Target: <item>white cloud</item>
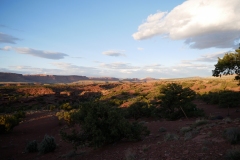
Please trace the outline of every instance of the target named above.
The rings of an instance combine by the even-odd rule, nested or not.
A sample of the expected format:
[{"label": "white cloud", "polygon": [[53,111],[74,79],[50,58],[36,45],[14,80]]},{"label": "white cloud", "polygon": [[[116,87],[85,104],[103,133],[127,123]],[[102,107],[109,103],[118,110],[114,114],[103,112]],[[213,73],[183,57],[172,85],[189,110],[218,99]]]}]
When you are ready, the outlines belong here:
[{"label": "white cloud", "polygon": [[111,69],[137,69],[140,67],[133,66],[130,64],[128,63],[117,62],[113,63],[109,63],[109,64],[104,63],[100,64],[100,67]]},{"label": "white cloud", "polygon": [[137,49],[141,51],[142,50],[144,50],[144,48],[138,47]]},{"label": "white cloud", "polygon": [[222,51],[214,53],[206,54],[202,55],[201,57],[196,59],[195,61],[208,62],[216,62],[217,64],[218,58],[224,57],[223,56],[227,53]]},{"label": "white cloud", "polygon": [[34,49],[25,47],[26,48],[14,48],[15,51],[22,54],[26,54],[38,57],[49,59],[56,59],[54,60],[62,59],[66,56],[68,56],[67,54],[58,52],[53,52],[49,51],[39,50]]},{"label": "white cloud", "polygon": [[[12,49],[21,54],[27,54],[38,57],[50,59],[54,59],[56,60],[58,59],[62,59],[66,56],[68,56],[67,54],[59,52],[46,51],[42,50],[38,50],[26,47],[22,48],[18,47],[4,46],[6,47],[0,48],[0,50],[8,51],[12,50]],[[80,57],[71,57],[74,58],[82,58]]]},{"label": "white cloud", "polygon": [[60,71],[61,69],[61,74],[71,75],[75,74],[73,75],[80,75],[78,74],[84,75],[88,75],[86,76],[92,75],[90,76],[97,75],[99,73],[99,69],[92,67],[79,66],[71,64],[71,63],[56,62],[51,64],[53,65],[59,69]]},{"label": "white cloud", "polygon": [[17,38],[10,35],[6,34],[0,32],[0,43],[6,43],[15,44],[16,42],[14,41],[21,40]]},{"label": "white cloud", "polygon": [[182,39],[192,48],[196,48],[200,49],[213,47],[222,48],[232,48],[236,47],[236,43],[240,37],[240,0],[227,0],[229,1],[222,0],[189,0],[176,7],[171,11],[169,13],[165,12],[158,12],[155,14],[148,16],[147,20],[142,24],[138,27],[138,31],[132,35],[135,40],[140,40],[150,38],[159,35],[163,36],[168,35],[168,37],[175,40]]},{"label": "white cloud", "polygon": [[9,51],[13,48],[10,46],[5,46],[2,48],[0,48],[0,50]]},{"label": "white cloud", "polygon": [[107,50],[109,51],[105,51],[101,53],[108,56],[115,56],[116,57],[121,56],[125,56],[125,54],[121,53],[125,51],[110,50]]}]

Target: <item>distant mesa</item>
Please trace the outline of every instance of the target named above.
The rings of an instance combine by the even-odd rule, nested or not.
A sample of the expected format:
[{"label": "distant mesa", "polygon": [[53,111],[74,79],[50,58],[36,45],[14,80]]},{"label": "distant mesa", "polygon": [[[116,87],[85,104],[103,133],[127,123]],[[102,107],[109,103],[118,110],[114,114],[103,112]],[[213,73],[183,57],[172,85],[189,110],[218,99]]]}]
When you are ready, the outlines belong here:
[{"label": "distant mesa", "polygon": [[85,80],[100,81],[119,81],[119,79],[118,78],[110,77],[90,77],[74,75],[55,75],[37,74],[31,75],[29,74],[25,75],[13,73],[10,73],[0,72],[0,82],[20,82],[39,83],[71,83]]},{"label": "distant mesa", "polygon": [[132,81],[130,82],[135,81],[140,81],[140,79],[136,78],[125,78],[127,79],[122,79],[122,81]]},{"label": "distant mesa", "polygon": [[147,77],[140,80],[145,81],[152,81],[159,80],[151,77]]},{"label": "distant mesa", "polygon": [[22,74],[10,73],[6,73],[0,72],[0,82],[28,82],[28,80],[26,80],[24,76]]},{"label": "distant mesa", "polygon": [[89,77],[88,76],[89,80],[102,81],[119,81],[119,79],[118,78],[110,77]]},{"label": "distant mesa", "polygon": [[38,74],[34,75],[25,75],[13,73],[8,73],[0,72],[0,82],[23,82],[40,83],[70,83],[82,80],[89,80],[89,78],[85,76],[69,75],[71,76],[53,75]]},{"label": "distant mesa", "polygon": [[144,82],[158,80],[150,77],[149,77],[141,79],[135,78],[129,78],[121,79],[113,77],[90,77],[74,75],[55,75],[37,74],[28,74],[24,75],[22,74],[12,73],[0,72],[0,82],[17,82],[36,83],[71,83],[85,80],[96,81],[121,81],[140,82]]}]

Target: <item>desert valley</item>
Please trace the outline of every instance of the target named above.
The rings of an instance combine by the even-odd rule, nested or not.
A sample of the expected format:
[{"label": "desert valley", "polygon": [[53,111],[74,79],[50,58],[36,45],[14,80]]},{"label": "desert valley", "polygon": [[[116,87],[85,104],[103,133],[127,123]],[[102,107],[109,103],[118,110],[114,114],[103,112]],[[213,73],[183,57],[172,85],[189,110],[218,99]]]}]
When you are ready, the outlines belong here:
[{"label": "desert valley", "polygon": [[[235,153],[240,141],[240,115],[238,111],[240,104],[240,88],[232,76],[220,78],[206,78],[196,77],[176,79],[146,79],[142,80],[132,79],[121,80],[114,78],[89,78],[84,76],[72,77],[73,76],[57,78],[53,76],[41,76],[26,80],[26,77],[19,74],[8,74],[8,76],[1,76],[0,97],[1,127],[0,144],[0,159],[86,159],[153,159],[210,159],[229,159],[239,153]],[[166,109],[165,103],[172,106],[175,112]],[[165,100],[166,96],[171,101],[175,99],[176,103],[171,103]],[[168,91],[173,87],[172,93],[163,91],[168,86]],[[183,95],[179,100],[175,94]],[[189,100],[187,96],[193,96]],[[115,131],[120,133],[109,133]],[[186,101],[187,105],[181,102]],[[129,126],[131,131],[127,130]]]}]

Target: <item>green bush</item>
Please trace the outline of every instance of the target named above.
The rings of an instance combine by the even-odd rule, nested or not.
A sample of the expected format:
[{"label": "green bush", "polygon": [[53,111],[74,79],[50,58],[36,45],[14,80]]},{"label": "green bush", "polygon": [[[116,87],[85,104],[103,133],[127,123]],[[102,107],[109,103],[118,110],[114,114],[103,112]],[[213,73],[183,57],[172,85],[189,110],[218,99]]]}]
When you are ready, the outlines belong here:
[{"label": "green bush", "polygon": [[120,109],[111,107],[102,103],[86,103],[80,107],[79,111],[71,115],[73,121],[77,124],[81,125],[81,132],[73,131],[70,135],[61,130],[61,135],[63,139],[69,141],[73,143],[77,146],[82,145],[86,145],[95,147],[99,147],[105,144],[112,143],[116,142],[124,138],[131,140],[140,140],[142,136],[149,134],[149,132],[146,127],[141,124],[137,123],[131,123],[126,119],[124,117]]},{"label": "green bush", "polygon": [[145,102],[136,102],[132,104],[127,108],[128,115],[127,116],[127,117],[137,119],[144,117],[150,117],[153,109],[153,107],[149,107],[151,106],[147,103]]},{"label": "green bush", "polygon": [[160,103],[161,107],[161,113],[163,118],[172,119],[170,120],[175,120],[185,116],[185,115],[189,117],[199,116],[203,116],[204,114],[203,110],[201,110],[197,109],[195,104],[192,103],[192,102],[195,98],[196,94],[194,91],[189,88],[184,88],[180,85],[175,83],[170,83],[172,84],[168,84],[161,87],[160,92],[160,97],[159,97],[161,101]]},{"label": "green bush", "polygon": [[44,139],[42,141],[39,145],[39,148],[38,149],[41,154],[44,154],[49,152],[53,152],[56,148],[57,147],[54,137],[47,135],[45,135]]},{"label": "green bush", "polygon": [[72,105],[71,107],[70,103],[65,103],[61,105],[60,108],[60,109],[67,110],[68,111],[72,109]]},{"label": "green bush", "polygon": [[219,97],[219,107],[224,107],[222,108],[231,107],[229,108],[233,107],[236,107],[240,105],[240,93],[231,91],[222,91],[224,92],[220,92]]},{"label": "green bush", "polygon": [[5,133],[10,132],[13,128],[19,124],[19,119],[12,115],[0,115],[0,133]]},{"label": "green bush", "polygon": [[240,105],[240,92],[237,92],[225,90],[226,91],[212,92],[206,93],[202,95],[201,94],[201,99],[206,102],[212,104],[218,104],[220,108],[221,107],[225,108],[228,107],[236,107]]},{"label": "green bush", "polygon": [[73,122],[71,118],[71,115],[76,112],[78,111],[75,109],[74,109],[70,111],[63,111],[63,110],[59,112],[56,113],[56,117],[57,116],[59,120],[64,120],[69,124],[71,124]]},{"label": "green bush", "polygon": [[209,104],[218,104],[219,102],[219,92],[208,92],[210,93],[206,93],[202,95],[201,96],[200,98],[204,101]]}]

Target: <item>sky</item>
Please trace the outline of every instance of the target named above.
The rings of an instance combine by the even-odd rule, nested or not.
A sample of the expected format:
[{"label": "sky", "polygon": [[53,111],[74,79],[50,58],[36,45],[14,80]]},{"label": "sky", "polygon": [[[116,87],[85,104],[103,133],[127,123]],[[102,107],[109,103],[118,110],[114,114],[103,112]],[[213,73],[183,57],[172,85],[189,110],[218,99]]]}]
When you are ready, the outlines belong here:
[{"label": "sky", "polygon": [[234,51],[238,46],[240,39],[240,0],[172,0],[170,1],[162,0],[64,0],[0,0],[0,72],[8,72],[24,74],[72,75],[79,75],[91,77],[141,78],[151,77],[154,78],[174,78],[193,77],[197,76],[206,77],[212,76],[212,71],[219,58],[223,57],[225,53]]}]

